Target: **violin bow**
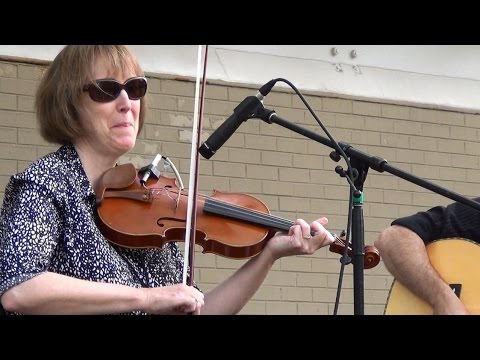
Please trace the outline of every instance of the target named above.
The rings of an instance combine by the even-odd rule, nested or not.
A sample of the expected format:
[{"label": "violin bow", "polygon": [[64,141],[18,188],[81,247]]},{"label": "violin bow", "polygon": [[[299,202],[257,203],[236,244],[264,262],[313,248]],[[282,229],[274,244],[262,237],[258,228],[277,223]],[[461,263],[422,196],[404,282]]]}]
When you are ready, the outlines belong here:
[{"label": "violin bow", "polygon": [[194,262],[196,227],[197,201],[199,160],[198,149],[198,145],[200,141],[203,117],[206,77],[206,71],[208,51],[208,45],[205,45],[201,94],[200,91],[200,82],[202,58],[202,45],[198,45],[197,70],[195,92],[194,115],[192,130],[192,139],[189,184],[187,207],[186,229],[185,238],[185,250],[183,274],[183,283],[192,286],[194,282]]}]

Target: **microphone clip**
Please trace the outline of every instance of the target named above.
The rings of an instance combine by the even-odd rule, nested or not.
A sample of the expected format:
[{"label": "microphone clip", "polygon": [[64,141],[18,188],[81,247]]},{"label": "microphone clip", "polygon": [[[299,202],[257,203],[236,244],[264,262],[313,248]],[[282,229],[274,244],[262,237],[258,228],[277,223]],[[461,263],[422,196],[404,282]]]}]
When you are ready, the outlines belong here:
[{"label": "microphone clip", "polygon": [[163,157],[161,154],[157,154],[157,155],[154,160],[150,164],[139,169],[139,174],[144,176],[143,177],[140,181],[142,185],[144,185],[151,175],[152,176],[158,180],[160,176],[160,172],[157,168],[158,163],[162,158]]}]

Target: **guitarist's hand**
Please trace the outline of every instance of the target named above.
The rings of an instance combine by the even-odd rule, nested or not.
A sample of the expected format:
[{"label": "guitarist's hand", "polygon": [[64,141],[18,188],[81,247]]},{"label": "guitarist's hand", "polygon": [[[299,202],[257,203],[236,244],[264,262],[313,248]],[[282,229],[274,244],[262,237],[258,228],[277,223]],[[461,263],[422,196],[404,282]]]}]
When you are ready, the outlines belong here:
[{"label": "guitarist's hand", "polygon": [[451,293],[444,297],[439,297],[439,301],[433,306],[434,311],[434,315],[467,315],[469,314],[465,306],[455,294],[452,290]]}]

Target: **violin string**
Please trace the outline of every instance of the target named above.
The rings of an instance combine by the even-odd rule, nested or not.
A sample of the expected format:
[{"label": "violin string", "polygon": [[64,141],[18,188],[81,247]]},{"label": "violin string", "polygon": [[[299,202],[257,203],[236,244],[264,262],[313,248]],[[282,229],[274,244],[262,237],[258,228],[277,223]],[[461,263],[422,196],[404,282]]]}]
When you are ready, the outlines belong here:
[{"label": "violin string", "polygon": [[[288,230],[294,223],[293,221],[273,215],[250,209],[213,199],[207,197],[205,201],[204,210],[214,212],[220,215],[228,216],[242,220],[274,228],[280,230],[288,231]],[[345,242],[336,234],[331,232],[331,234],[334,238],[336,243],[339,243],[344,246]],[[315,235],[313,231],[311,235]]]},{"label": "violin string", "polygon": [[[197,196],[205,199],[204,211],[214,213],[235,219],[245,221],[275,228],[281,230],[288,230],[293,225],[293,221],[289,220],[273,215],[250,209],[222,201],[203,195]],[[156,189],[159,194],[163,189],[168,193],[174,193],[177,197],[179,192],[166,188]],[[180,193],[180,196],[187,196],[183,193]],[[156,193],[152,194],[156,196]]]},{"label": "violin string", "polygon": [[[293,221],[274,215],[250,209],[222,201],[200,194],[197,196],[204,199],[204,212],[210,212],[235,219],[270,227],[280,230],[287,231],[294,223]],[[150,191],[154,196],[165,191],[169,198],[173,199],[175,198],[169,194],[173,193],[177,196],[174,197],[179,198],[179,192],[166,188],[157,189],[151,189]],[[335,243],[345,246],[345,241],[336,234],[331,232],[331,233],[335,240]],[[180,196],[187,196],[187,195],[180,191]]]},{"label": "violin string", "polygon": [[227,216],[242,220],[276,228],[280,230],[288,230],[293,224],[293,222],[276,216],[249,209],[217,200],[207,198],[204,207],[204,211],[210,212],[214,212],[220,215]]}]

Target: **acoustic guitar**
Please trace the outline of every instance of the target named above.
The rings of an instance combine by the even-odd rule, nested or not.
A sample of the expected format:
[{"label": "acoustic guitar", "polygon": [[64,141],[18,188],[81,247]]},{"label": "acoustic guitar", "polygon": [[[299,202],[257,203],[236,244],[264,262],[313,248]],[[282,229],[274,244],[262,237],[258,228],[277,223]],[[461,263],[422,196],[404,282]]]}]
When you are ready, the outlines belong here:
[{"label": "acoustic guitar", "polygon": [[[439,274],[450,286],[456,294],[465,305],[470,314],[480,314],[480,244],[467,239],[457,238],[450,238],[437,240],[428,244],[426,248],[431,264]],[[388,296],[384,314],[387,315],[433,315],[433,309],[430,305],[415,295],[399,282],[394,279]]]}]

